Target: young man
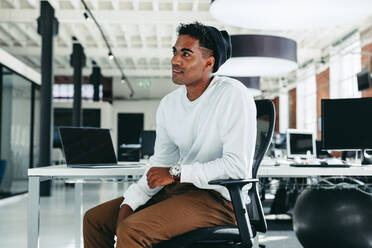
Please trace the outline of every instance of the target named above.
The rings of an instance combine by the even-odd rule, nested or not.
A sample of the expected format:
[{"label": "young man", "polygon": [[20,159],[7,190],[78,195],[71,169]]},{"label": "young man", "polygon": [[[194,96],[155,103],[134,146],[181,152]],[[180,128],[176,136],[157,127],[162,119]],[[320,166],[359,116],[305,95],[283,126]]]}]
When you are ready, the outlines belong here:
[{"label": "young man", "polygon": [[208,181],[216,179],[239,178],[250,177],[256,139],[256,109],[253,99],[241,83],[231,78],[215,76],[212,74],[230,57],[231,49],[230,37],[227,32],[197,23],[181,24],[178,29],[178,38],[173,48],[172,69],[172,79],[174,83],[182,86],[163,98],[158,109],[156,119],[157,126],[156,131],[155,153],[150,159],[150,167],[139,181],[128,188],[123,197],[104,203],[87,211],[84,217],[84,243],[86,248],[101,247],[113,247],[115,233],[117,237],[117,248],[151,247],[155,244],[198,228],[222,225],[232,225],[236,223],[228,191],[222,186],[209,185]]}]

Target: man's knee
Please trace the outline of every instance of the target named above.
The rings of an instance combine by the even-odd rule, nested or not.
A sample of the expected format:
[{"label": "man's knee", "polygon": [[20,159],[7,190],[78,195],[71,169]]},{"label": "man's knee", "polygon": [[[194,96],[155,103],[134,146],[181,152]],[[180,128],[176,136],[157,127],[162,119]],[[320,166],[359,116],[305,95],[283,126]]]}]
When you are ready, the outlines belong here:
[{"label": "man's knee", "polygon": [[143,230],[138,229],[138,224],[134,223],[129,220],[126,219],[119,224],[116,230],[117,242],[117,247],[120,247],[119,248],[128,246],[131,247],[150,247],[150,243]]},{"label": "man's knee", "polygon": [[134,232],[133,226],[134,225],[129,222],[130,221],[124,220],[120,223],[119,223],[116,229],[116,234],[117,238],[123,240],[123,239],[127,240],[131,235],[132,232]]},{"label": "man's knee", "polygon": [[84,214],[83,221],[83,226],[85,227],[89,226],[96,225],[98,220],[99,220],[99,216],[97,216],[97,211],[96,213],[95,208],[91,208]]}]

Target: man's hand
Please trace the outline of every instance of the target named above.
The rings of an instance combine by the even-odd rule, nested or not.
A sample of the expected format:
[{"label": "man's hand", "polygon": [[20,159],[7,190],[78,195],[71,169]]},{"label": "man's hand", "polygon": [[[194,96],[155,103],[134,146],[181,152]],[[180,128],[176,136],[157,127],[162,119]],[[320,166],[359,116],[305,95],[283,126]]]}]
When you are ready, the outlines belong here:
[{"label": "man's hand", "polygon": [[169,173],[169,167],[151,167],[147,173],[147,181],[150,188],[152,189],[159,186],[163,186],[174,183],[176,181],[175,180]]},{"label": "man's hand", "polygon": [[128,205],[125,204],[120,208],[117,220],[117,223],[116,228],[118,228],[119,224],[126,218],[133,213],[133,212],[132,208]]}]

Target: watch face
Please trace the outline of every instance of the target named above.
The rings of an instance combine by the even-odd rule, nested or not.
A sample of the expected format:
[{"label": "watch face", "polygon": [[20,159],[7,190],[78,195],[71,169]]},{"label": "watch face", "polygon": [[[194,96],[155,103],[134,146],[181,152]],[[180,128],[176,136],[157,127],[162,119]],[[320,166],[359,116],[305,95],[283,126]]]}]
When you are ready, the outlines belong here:
[{"label": "watch face", "polygon": [[173,176],[178,176],[180,173],[180,166],[178,165],[171,167],[170,174]]}]

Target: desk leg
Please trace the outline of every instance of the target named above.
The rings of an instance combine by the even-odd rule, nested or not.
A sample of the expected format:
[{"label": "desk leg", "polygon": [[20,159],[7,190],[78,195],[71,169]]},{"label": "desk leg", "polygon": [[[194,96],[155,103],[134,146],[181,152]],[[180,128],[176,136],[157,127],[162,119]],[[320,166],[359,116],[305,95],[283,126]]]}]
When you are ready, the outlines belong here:
[{"label": "desk leg", "polygon": [[75,194],[75,246],[76,248],[80,248],[81,247],[82,237],[82,217],[83,209],[82,198],[83,184],[82,182],[78,182],[76,183],[75,184],[75,190],[74,188]]},{"label": "desk leg", "polygon": [[28,186],[28,242],[28,248],[38,248],[39,246],[39,239],[40,217],[40,177],[29,177]]},{"label": "desk leg", "polygon": [[258,239],[259,234],[257,232],[256,236],[253,241],[253,247],[251,248],[259,248],[259,237]]}]

